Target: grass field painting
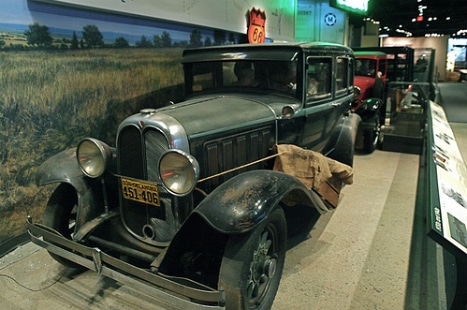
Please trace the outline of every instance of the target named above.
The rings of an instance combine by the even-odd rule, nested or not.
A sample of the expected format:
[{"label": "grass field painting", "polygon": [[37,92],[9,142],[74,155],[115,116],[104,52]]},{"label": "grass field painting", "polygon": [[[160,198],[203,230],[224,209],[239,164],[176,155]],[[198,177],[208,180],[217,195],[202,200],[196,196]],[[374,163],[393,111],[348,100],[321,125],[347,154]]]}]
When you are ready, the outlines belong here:
[{"label": "grass field painting", "polygon": [[37,187],[35,183],[35,175],[41,163],[60,151],[73,147],[84,137],[95,137],[113,146],[118,124],[125,118],[137,112],[142,108],[164,106],[170,101],[177,102],[183,99],[183,72],[181,64],[183,48],[217,45],[239,42],[241,35],[223,30],[198,27],[188,24],[149,19],[137,19],[133,16],[85,10],[76,7],[58,6],[49,2],[22,0],[4,0],[0,15],[0,247],[6,241],[25,232],[25,222],[28,215],[32,215],[34,221],[41,221],[44,208],[55,186]]},{"label": "grass field painting", "polygon": [[162,49],[143,49],[139,48],[113,49],[105,48],[61,51],[34,50],[15,52],[0,50],[0,242],[25,231],[25,222],[27,215],[31,215],[35,221],[40,221],[47,200],[55,186],[38,188],[35,184],[35,173],[40,164],[52,155],[70,147],[74,147],[81,138],[89,136],[101,139],[110,145],[114,145],[116,128],[121,120],[145,107],[155,107],[163,105],[170,100],[178,101],[182,92],[180,87],[173,87],[182,84],[181,49],[176,48]]}]

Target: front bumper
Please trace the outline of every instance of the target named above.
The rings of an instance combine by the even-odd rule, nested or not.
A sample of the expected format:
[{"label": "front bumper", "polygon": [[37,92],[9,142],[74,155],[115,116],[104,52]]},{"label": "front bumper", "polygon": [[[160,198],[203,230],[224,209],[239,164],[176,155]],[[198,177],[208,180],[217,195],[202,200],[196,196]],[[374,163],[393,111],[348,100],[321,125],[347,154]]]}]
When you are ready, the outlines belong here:
[{"label": "front bumper", "polygon": [[92,248],[68,239],[56,234],[46,227],[40,224],[33,224],[32,219],[28,216],[27,223],[28,231],[32,242],[44,248],[48,251],[83,266],[100,274],[147,293],[159,301],[163,305],[177,309],[225,309],[225,295],[223,290],[216,290],[186,278],[172,277],[143,269],[134,266],[103,252],[98,248]]}]

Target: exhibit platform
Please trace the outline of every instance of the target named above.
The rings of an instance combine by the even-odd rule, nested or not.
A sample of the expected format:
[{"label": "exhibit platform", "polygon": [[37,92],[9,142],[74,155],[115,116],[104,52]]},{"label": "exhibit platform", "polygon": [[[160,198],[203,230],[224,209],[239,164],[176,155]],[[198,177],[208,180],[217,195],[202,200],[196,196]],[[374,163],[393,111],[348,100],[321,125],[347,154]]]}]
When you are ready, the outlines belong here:
[{"label": "exhibit platform", "polygon": [[[424,266],[431,269],[430,262],[423,262],[424,249],[413,245],[413,234],[421,228],[413,224],[421,220],[416,212],[417,190],[420,158],[418,154],[381,150],[377,150],[371,154],[356,154],[354,164],[354,183],[343,188],[338,208],[321,216],[308,236],[288,250],[285,267],[278,293],[274,302],[273,309],[425,309],[444,309],[440,298],[441,292],[435,297],[426,294],[441,287],[426,287],[434,280],[426,281],[427,271]],[[72,273],[51,259],[45,250],[28,242],[0,259],[1,308],[11,309],[164,309],[149,295],[89,271],[79,274]],[[444,83],[439,85],[442,99],[450,124],[463,157],[467,159],[467,85],[463,83]],[[433,248],[439,249],[439,245],[426,238]],[[457,98],[450,98],[455,93]]]}]

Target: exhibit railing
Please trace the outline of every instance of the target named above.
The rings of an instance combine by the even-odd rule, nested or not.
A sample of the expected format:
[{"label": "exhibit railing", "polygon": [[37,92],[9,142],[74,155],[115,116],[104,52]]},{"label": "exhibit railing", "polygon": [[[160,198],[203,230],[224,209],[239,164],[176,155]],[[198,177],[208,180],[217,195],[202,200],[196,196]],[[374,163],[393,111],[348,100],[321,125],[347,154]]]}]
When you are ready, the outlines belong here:
[{"label": "exhibit railing", "polygon": [[420,160],[416,206],[412,238],[406,295],[406,308],[433,309],[464,309],[467,304],[467,178],[467,169],[454,135],[442,106],[432,101],[428,101],[426,105],[426,127]]}]

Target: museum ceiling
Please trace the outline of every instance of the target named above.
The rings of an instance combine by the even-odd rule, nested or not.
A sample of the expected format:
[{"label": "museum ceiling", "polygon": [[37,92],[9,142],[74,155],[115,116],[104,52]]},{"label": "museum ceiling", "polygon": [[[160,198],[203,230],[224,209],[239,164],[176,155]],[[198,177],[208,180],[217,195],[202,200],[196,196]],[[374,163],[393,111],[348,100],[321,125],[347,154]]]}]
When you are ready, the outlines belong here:
[{"label": "museum ceiling", "polygon": [[[369,7],[369,12],[367,17],[380,22],[381,34],[388,34],[391,36],[406,36],[411,33],[413,37],[443,35],[450,35],[453,37],[460,37],[467,38],[467,0],[370,0]],[[362,17],[352,16],[352,20],[355,21],[363,19]]]}]

